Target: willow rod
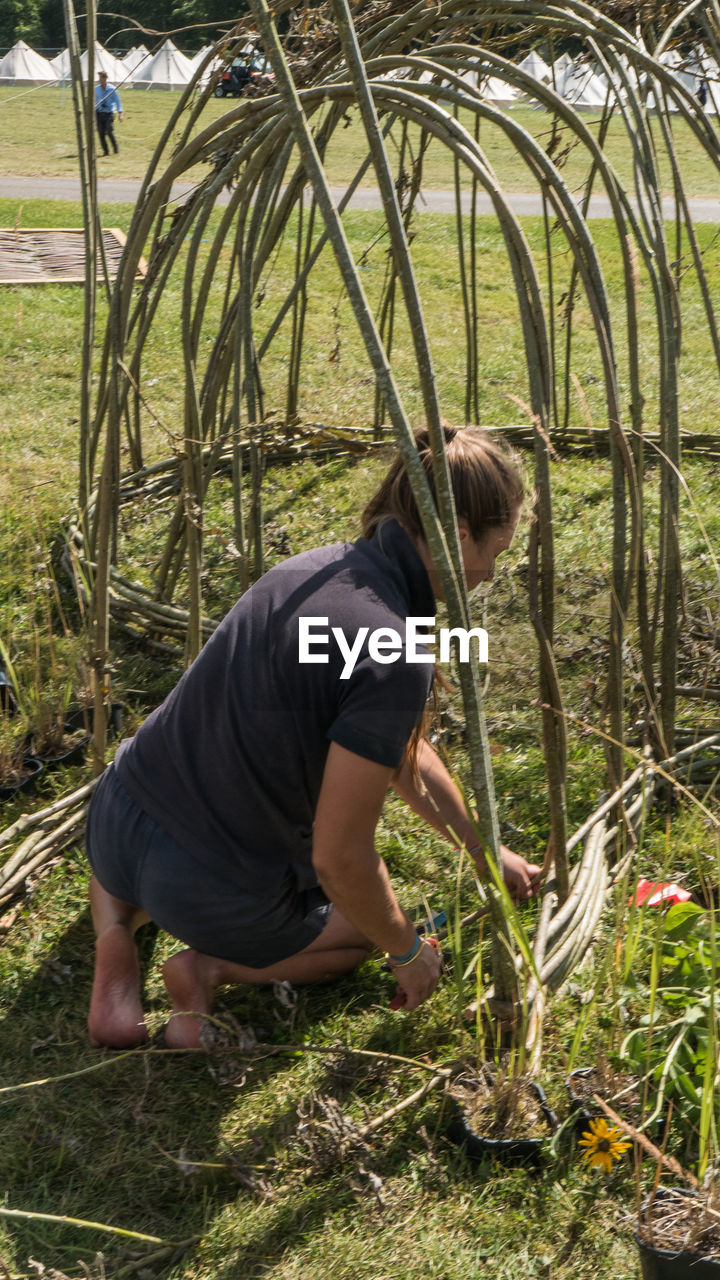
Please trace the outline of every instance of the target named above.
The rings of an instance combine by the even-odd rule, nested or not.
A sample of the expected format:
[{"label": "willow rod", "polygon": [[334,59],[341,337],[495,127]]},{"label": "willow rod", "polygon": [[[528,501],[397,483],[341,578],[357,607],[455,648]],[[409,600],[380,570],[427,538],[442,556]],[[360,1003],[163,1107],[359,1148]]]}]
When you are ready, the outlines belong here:
[{"label": "willow rod", "polygon": [[[399,446],[404,458],[432,556],[441,580],[450,618],[463,619],[467,614],[460,564],[460,553],[448,469],[441,435],[439,456],[433,448],[434,471],[440,511],[451,524],[449,528],[438,519],[408,422],[400,401],[390,368],[355,269],[340,220],[330,198],[327,182],[266,4],[264,0],[252,0],[254,12],[271,58],[300,151],[331,237],[351,302],[390,413]],[[482,730],[481,713],[468,716],[474,783],[479,770],[485,786],[483,793],[476,784],[476,793],[482,806],[483,834],[494,857],[499,854],[500,838],[493,793],[487,738],[479,743],[480,752],[474,750],[473,735]],[[507,941],[495,947],[497,976],[505,994],[512,1000],[517,999],[517,983],[511,957],[507,927],[500,910],[496,909],[496,938],[501,932]],[[477,674],[463,668],[463,694],[467,712],[476,712],[478,704]],[[371,150],[380,137],[373,107],[366,121]],[[379,178],[387,172],[381,140],[375,160]],[[357,68],[360,89],[367,84],[361,62]],[[398,213],[394,188],[391,201],[396,223]],[[434,388],[424,382],[424,395],[434,393]],[[446,542],[446,534],[451,535],[450,549]],[[430,422],[431,431],[441,425]]]}]

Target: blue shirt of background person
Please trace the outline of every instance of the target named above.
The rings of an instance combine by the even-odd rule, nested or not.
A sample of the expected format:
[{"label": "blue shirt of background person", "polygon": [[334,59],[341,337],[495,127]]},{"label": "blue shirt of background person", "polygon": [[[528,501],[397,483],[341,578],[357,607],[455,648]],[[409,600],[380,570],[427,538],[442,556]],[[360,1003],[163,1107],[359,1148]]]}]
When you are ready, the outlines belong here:
[{"label": "blue shirt of background person", "polygon": [[122,107],[119,95],[116,88],[107,81],[104,85],[99,83],[95,85],[95,107],[96,111],[107,112],[117,111],[120,116],[122,113]]}]

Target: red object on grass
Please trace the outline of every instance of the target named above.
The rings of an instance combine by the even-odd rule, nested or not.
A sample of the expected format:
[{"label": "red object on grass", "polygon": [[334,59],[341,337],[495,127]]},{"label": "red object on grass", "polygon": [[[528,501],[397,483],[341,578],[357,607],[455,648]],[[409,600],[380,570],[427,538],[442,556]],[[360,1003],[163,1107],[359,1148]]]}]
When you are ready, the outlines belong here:
[{"label": "red object on grass", "polygon": [[653,882],[641,877],[638,882],[636,892],[629,900],[629,905],[645,905],[649,906],[670,905],[690,901],[692,894],[675,883]]}]

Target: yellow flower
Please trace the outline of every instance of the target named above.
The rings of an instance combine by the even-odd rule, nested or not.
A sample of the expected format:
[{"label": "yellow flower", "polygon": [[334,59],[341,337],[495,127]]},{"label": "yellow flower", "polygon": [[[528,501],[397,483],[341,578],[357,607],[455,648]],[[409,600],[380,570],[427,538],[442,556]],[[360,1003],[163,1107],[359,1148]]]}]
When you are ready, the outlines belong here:
[{"label": "yellow flower", "polygon": [[585,1132],[579,1141],[579,1145],[586,1148],[581,1154],[590,1167],[598,1166],[606,1172],[611,1173],[613,1162],[632,1146],[631,1142],[624,1139],[620,1130],[614,1126],[609,1126],[604,1118],[595,1118],[590,1121],[590,1132]]}]

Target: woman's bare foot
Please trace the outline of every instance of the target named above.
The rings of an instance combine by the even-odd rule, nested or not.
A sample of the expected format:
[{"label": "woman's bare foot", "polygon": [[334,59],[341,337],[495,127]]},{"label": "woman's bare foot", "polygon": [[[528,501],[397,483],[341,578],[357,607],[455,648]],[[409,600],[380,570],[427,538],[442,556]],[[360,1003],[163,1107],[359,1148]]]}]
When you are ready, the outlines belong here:
[{"label": "woman's bare foot", "polygon": [[163,966],[163,979],[173,1005],[173,1012],[165,1031],[165,1039],[169,1048],[177,1049],[206,1048],[210,1024],[207,1020],[217,985],[212,976],[212,963],[209,958],[190,948],[171,957]]},{"label": "woman's bare foot", "polygon": [[88,1023],[90,1037],[92,1045],[116,1048],[129,1048],[142,1043],[148,1038],[140,998],[140,978],[137,952],[130,929],[121,923],[113,923],[96,939],[96,963]]},{"label": "woman's bare foot", "polygon": [[173,1004],[173,1013],[165,1032],[166,1043],[173,1049],[209,1048],[211,1023],[209,1017],[215,993],[220,986],[241,984],[258,985],[286,981],[299,985],[333,980],[351,971],[368,955],[371,944],[337,912],[333,911],[329,921],[320,935],[304,950],[268,966],[255,968],[214,957],[189,949],[172,956],[163,967],[163,979]]}]

